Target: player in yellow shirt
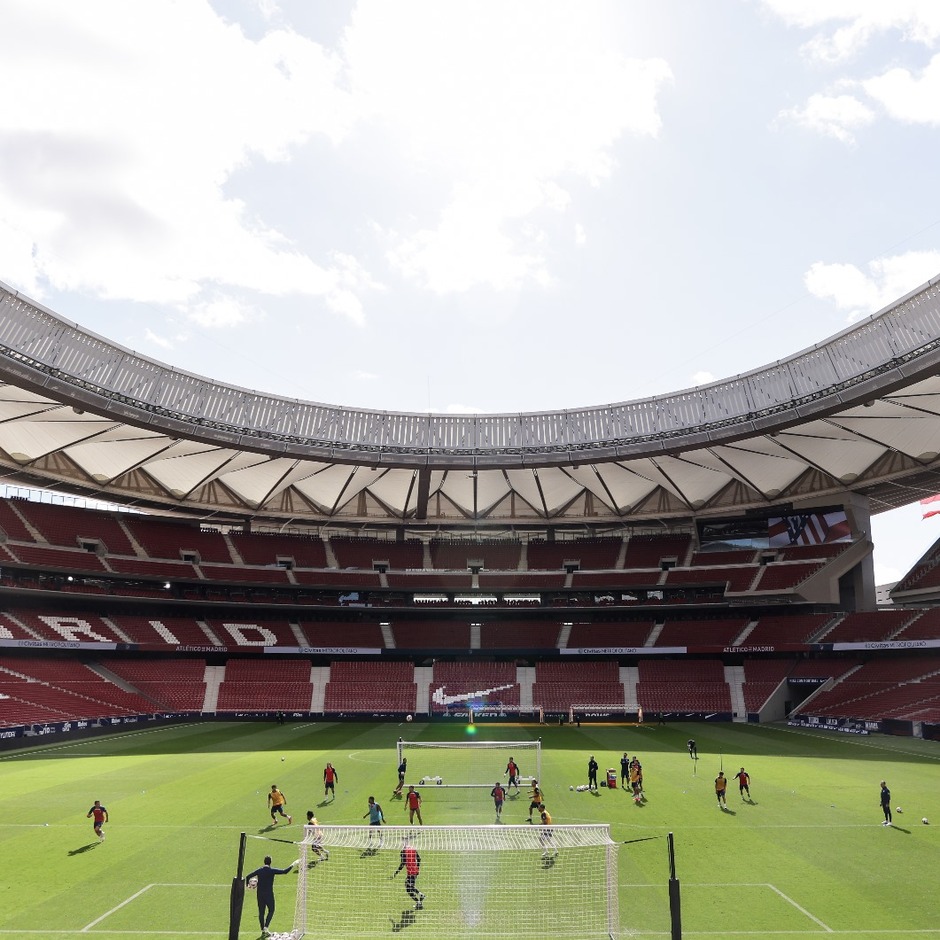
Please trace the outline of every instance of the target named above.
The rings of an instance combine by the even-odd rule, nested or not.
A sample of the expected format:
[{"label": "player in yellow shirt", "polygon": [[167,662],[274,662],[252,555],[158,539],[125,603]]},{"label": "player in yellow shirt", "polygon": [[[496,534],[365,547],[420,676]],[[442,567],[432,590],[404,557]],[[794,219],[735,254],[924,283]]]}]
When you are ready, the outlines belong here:
[{"label": "player in yellow shirt", "polygon": [[531,786],[531,799],[528,820],[531,824],[533,811],[540,810],[543,798],[542,792],[538,785],[538,781],[533,779]]},{"label": "player in yellow shirt", "polygon": [[719,808],[724,809],[726,808],[726,798],[727,780],[721,771],[715,781],[715,790]]},{"label": "player in yellow shirt", "polygon": [[278,821],[276,817],[278,815],[287,818],[288,824],[292,824],[292,817],[285,812],[286,804],[286,796],[278,789],[277,785],[272,785],[271,791],[267,798],[273,825],[277,825]]},{"label": "player in yellow shirt", "polygon": [[539,841],[543,848],[542,858],[557,857],[558,853],[558,849],[554,841],[554,833],[552,827],[552,817],[543,803],[539,806],[541,823],[543,827],[539,835]]}]

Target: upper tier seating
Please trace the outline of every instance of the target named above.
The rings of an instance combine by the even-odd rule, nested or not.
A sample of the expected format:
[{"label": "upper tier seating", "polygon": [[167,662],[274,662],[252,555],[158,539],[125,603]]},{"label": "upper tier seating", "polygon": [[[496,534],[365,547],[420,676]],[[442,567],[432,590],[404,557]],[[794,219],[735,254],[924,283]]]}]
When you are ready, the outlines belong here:
[{"label": "upper tier seating", "polygon": [[123,514],[113,516],[104,512],[63,505],[55,505],[26,500],[15,503],[17,508],[24,518],[52,544],[75,548],[83,541],[94,541],[102,543],[107,552],[114,554],[133,555],[135,551],[119,521]]},{"label": "upper tier seating", "polygon": [[830,629],[819,638],[820,642],[866,642],[887,640],[915,618],[913,613],[905,610],[881,610],[883,611],[849,612]]},{"label": "upper tier seating", "polygon": [[832,614],[797,613],[787,615],[761,615],[756,625],[743,641],[745,646],[760,646],[808,643],[817,634],[821,633],[827,623],[832,621]]},{"label": "upper tier seating", "polygon": [[469,623],[453,621],[408,621],[396,620],[392,622],[391,628],[396,648],[403,649],[470,649],[471,644]]},{"label": "upper tier seating", "polygon": [[675,535],[633,536],[628,541],[623,567],[627,569],[652,568],[660,567],[663,560],[673,560],[679,565],[684,565],[692,543],[691,535],[685,534]]},{"label": "upper tier seating", "polygon": [[559,624],[546,621],[527,621],[505,620],[498,622],[483,622],[480,628],[480,647],[485,650],[532,649],[556,649],[558,644]]},{"label": "upper tier seating", "polygon": [[221,564],[233,564],[234,561],[222,533],[205,531],[185,523],[133,516],[129,516],[124,522],[128,529],[150,558],[178,560],[182,557],[182,552],[194,552],[198,554],[200,561],[213,562]]},{"label": "upper tier seating", "polygon": [[652,620],[638,622],[602,623],[573,623],[567,643],[568,648],[629,647],[644,647],[655,625]]},{"label": "upper tier seating", "polygon": [[368,538],[349,538],[334,536],[329,541],[339,568],[361,568],[372,569],[375,563],[382,563],[395,570],[420,569],[424,567],[424,544],[415,540],[397,542]]},{"label": "upper tier seating", "polygon": [[620,537],[610,538],[584,539],[558,542],[549,542],[541,540],[531,540],[527,547],[527,564],[529,570],[561,570],[566,563],[578,563],[580,570],[608,570],[616,567],[623,541]]},{"label": "upper tier seating", "polygon": [[275,565],[280,561],[292,561],[297,567],[321,569],[328,567],[325,549],[321,538],[260,533],[255,534],[231,533],[229,537],[236,551],[246,565],[267,566]]},{"label": "upper tier seating", "polygon": [[513,540],[490,540],[468,541],[453,539],[431,539],[429,546],[433,569],[460,571],[467,568],[471,561],[482,562],[482,567],[489,570],[515,570],[519,566],[521,554],[521,543]]},{"label": "upper tier seating", "polygon": [[748,623],[747,617],[710,620],[666,620],[654,644],[658,647],[685,646],[730,646],[746,627]]}]

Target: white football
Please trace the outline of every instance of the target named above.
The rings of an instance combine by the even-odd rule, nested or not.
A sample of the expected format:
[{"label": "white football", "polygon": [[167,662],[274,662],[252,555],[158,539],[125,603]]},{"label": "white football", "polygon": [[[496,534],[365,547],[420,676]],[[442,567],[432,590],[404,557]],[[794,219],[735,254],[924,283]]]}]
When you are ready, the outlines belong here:
[{"label": "white football", "polygon": [[419,785],[422,785],[422,787],[425,783],[425,779],[423,776],[419,781]]},{"label": "white football", "polygon": [[924,817],[923,819],[922,817],[922,824],[927,825],[929,825],[929,821],[928,818]]},{"label": "white football", "polygon": [[247,888],[250,890],[255,890],[257,887],[257,877],[252,877],[254,878],[249,879],[247,883]]},{"label": "white football", "polygon": [[895,811],[898,813],[902,813],[903,812],[901,807],[897,807]]},{"label": "white football", "polygon": [[406,721],[409,722],[410,722],[413,720],[413,716],[410,714],[409,713],[406,717]]},{"label": "white football", "polygon": [[572,791],[574,790],[574,786],[572,785],[573,786],[569,786],[569,790]]}]

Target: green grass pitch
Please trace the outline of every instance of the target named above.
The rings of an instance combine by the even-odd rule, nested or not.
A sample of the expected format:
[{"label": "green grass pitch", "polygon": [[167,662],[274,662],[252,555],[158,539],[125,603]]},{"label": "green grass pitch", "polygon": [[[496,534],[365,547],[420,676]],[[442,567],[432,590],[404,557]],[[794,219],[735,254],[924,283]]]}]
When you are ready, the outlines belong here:
[{"label": "green grass pitch", "polygon": [[[940,907],[935,886],[940,863],[940,748],[934,743],[902,738],[844,736],[793,728],[714,724],[549,726],[478,724],[475,739],[512,740],[543,737],[542,776],[546,801],[556,823],[608,822],[619,849],[621,936],[669,937],[666,833],[674,831],[685,937],[744,937],[795,940],[836,935],[861,940],[940,937]],[[395,739],[463,740],[467,732],[462,724],[215,723],[208,722],[53,743],[0,755],[0,940],[104,938],[118,940],[227,936],[229,887],[234,874],[239,833],[299,838],[304,810],[314,808],[323,824],[362,824],[368,795],[375,794],[391,823],[407,822],[403,803],[389,798],[396,781]],[[423,789],[425,824],[493,823],[489,792],[427,787]],[[637,807],[624,791],[603,789],[598,796],[568,789],[586,782],[587,757],[595,754],[602,770],[617,766],[624,750],[643,762],[647,803]],[[730,778],[743,764],[751,774],[752,802],[741,801],[736,785],[729,787],[727,813],[718,809],[712,784],[721,763]],[[270,830],[265,796],[274,782],[286,793],[295,824]],[[247,865],[257,866],[267,849],[282,867],[297,857],[293,846],[249,839]],[[289,929],[296,875],[278,878],[275,929]],[[106,841],[99,845],[84,814],[100,798],[111,814]],[[878,800],[879,780],[886,779],[902,812],[885,828]],[[322,769],[330,760],[340,773],[335,802],[323,806]],[[529,800],[523,796],[506,803],[504,822],[525,823]],[[241,937],[257,937],[255,906],[247,896]],[[551,871],[532,880],[531,904],[550,891]],[[511,914],[513,932],[526,936],[525,908]],[[697,740],[700,760],[692,762],[684,744],[690,736]],[[405,932],[406,937],[429,937],[417,920]],[[355,908],[365,902],[352,891],[344,902]]]}]

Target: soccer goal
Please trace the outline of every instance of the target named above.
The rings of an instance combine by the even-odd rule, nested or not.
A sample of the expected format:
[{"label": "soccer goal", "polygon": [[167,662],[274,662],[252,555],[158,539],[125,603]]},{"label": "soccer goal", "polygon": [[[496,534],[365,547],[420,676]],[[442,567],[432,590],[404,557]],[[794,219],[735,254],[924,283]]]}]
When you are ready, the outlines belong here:
[{"label": "soccer goal", "polygon": [[[557,940],[610,940],[619,936],[617,844],[611,839],[608,825],[521,826],[321,826],[316,835],[320,858],[307,843],[299,843],[298,888],[291,940],[299,940],[309,929],[324,937],[373,938],[407,930],[408,937],[516,940],[520,935]],[[406,883],[408,867],[394,875],[407,848],[411,867],[420,859],[419,871],[412,883]]]},{"label": "soccer goal", "polygon": [[407,757],[406,786],[411,785],[429,788],[433,786],[492,788],[496,780],[506,782],[506,769],[511,758],[517,765],[521,782],[541,779],[541,740],[515,741],[407,741],[400,738],[397,743],[398,764]]}]

